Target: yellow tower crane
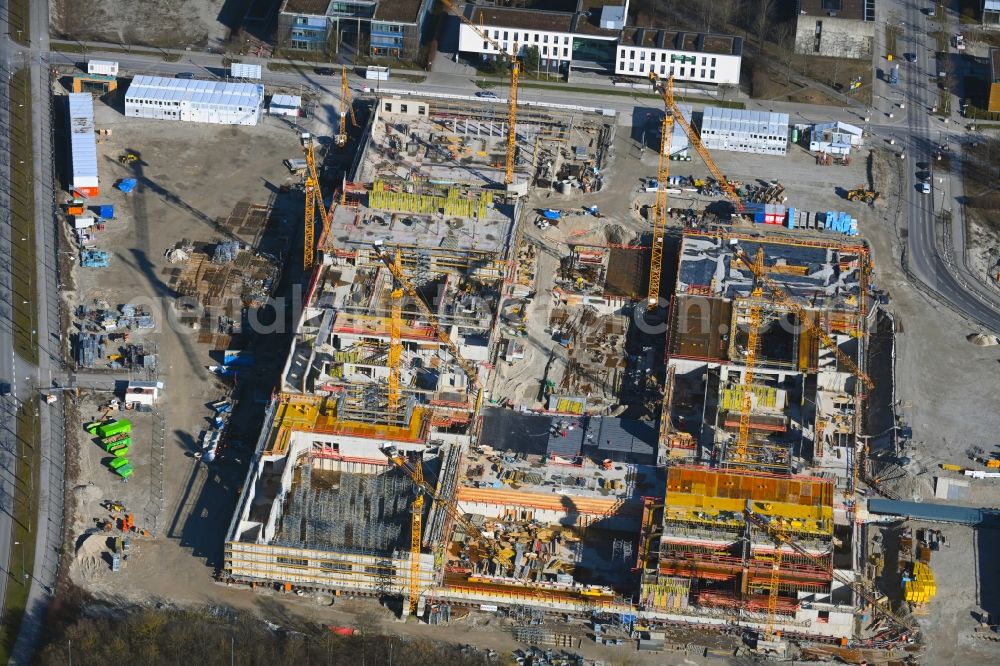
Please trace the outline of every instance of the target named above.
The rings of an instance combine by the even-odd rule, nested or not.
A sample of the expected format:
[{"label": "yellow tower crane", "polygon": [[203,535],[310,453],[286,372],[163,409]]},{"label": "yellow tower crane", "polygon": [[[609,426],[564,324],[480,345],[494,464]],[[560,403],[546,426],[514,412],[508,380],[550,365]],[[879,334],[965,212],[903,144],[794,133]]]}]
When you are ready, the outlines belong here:
[{"label": "yellow tower crane", "polygon": [[431,499],[435,504],[442,507],[463,529],[467,534],[474,535],[479,542],[505,571],[513,573],[513,563],[510,558],[498,545],[498,540],[494,538],[488,538],[476,524],[467,518],[457,506],[455,501],[439,495],[434,487],[423,478],[422,471],[418,472],[415,465],[412,465],[402,453],[392,445],[386,445],[382,450],[392,464],[405,472]]},{"label": "yellow tower crane", "polygon": [[[805,308],[795,303],[781,287],[772,279],[768,276],[765,268],[750,260],[746,252],[737,246],[735,256],[746,265],[760,282],[766,286],[770,292],[772,302],[794,313],[802,324],[807,321]],[[807,330],[818,337],[821,343],[829,349],[835,355],[839,362],[861,381],[868,390],[874,389],[875,385],[872,379],[849,357],[840,350],[836,342],[821,328],[815,323],[810,323]]]},{"label": "yellow tower crane", "polygon": [[468,26],[480,37],[498,51],[499,55],[504,56],[510,61],[510,87],[508,101],[508,124],[504,184],[508,186],[513,183],[516,151],[516,132],[518,83],[521,64],[517,56],[519,49],[518,43],[514,43],[513,55],[509,53],[483,29],[465,17],[455,6],[451,0],[440,0],[445,9],[455,16],[464,24]]},{"label": "yellow tower crane", "polygon": [[684,117],[674,99],[673,80],[672,75],[664,82],[653,72],[649,72],[649,78],[655,88],[660,91],[665,105],[668,111],[673,113],[676,121],[682,128],[687,136],[691,145],[695,148],[727,197],[732,202],[737,213],[742,213],[744,209],[743,203],[735,189],[722,172],[715,162],[695,131]]},{"label": "yellow tower crane", "polygon": [[306,199],[305,206],[303,260],[303,267],[307,274],[312,268],[314,263],[315,241],[315,213],[318,209],[323,227],[323,235],[328,234],[334,204],[332,202],[329,213],[324,206],[322,194],[320,188],[313,143],[310,137],[303,140],[303,146],[307,167],[304,186]]},{"label": "yellow tower crane", "polygon": [[460,366],[474,389],[478,390],[480,386],[476,367],[462,356],[457,346],[441,325],[437,316],[424,301],[403,271],[398,259],[398,253],[395,257],[385,250],[380,244],[375,244],[375,251],[403,289],[421,311],[434,329],[439,341],[447,347],[456,363]]},{"label": "yellow tower crane", "polygon": [[669,162],[673,125],[673,112],[667,108],[661,127],[660,153],[658,163],[656,199],[653,214],[653,235],[652,239],[647,309],[651,311],[656,309],[659,304],[667,210],[667,184],[669,177]]},{"label": "yellow tower crane", "polygon": [[394,413],[398,411],[400,400],[400,364],[402,348],[401,337],[401,302],[403,294],[402,288],[396,288],[390,293],[391,303],[390,330],[390,344],[388,356],[389,378],[388,384],[389,388],[388,398],[389,410]]},{"label": "yellow tower crane", "polygon": [[[740,421],[736,444],[735,453],[732,457],[738,467],[740,463],[748,462],[753,390],[758,349],[760,329],[763,317],[761,302],[763,294],[763,283],[758,279],[751,293],[747,347],[744,359],[745,372],[742,387]],[[754,265],[755,269],[754,274],[763,274],[764,256],[762,248],[757,254]]]},{"label": "yellow tower crane", "polygon": [[[883,602],[878,593],[852,577],[841,573],[834,568],[830,570],[833,578],[850,589],[868,604],[875,614],[885,618],[893,627],[894,632],[897,637],[917,630],[913,623],[912,617],[901,617]],[[768,534],[776,541],[780,541],[798,554],[813,561],[825,569],[830,564],[821,557],[814,554],[796,542],[794,538],[779,526],[747,508],[744,513],[748,521]],[[892,640],[884,637],[880,637],[884,640]]]},{"label": "yellow tower crane", "polygon": [[416,496],[411,507],[412,514],[411,525],[411,541],[409,571],[409,605],[411,614],[416,615],[419,603],[421,566],[420,562],[422,531],[422,524],[424,505],[424,481],[421,461],[418,460],[412,469],[411,477],[416,486]]},{"label": "yellow tower crane", "polygon": [[348,113],[351,119],[352,127],[357,127],[357,122],[352,103],[348,83],[346,66],[342,66],[342,74],[339,122],[339,131],[335,138],[335,143],[337,147],[342,148],[347,144],[348,138],[346,130],[346,121]]}]

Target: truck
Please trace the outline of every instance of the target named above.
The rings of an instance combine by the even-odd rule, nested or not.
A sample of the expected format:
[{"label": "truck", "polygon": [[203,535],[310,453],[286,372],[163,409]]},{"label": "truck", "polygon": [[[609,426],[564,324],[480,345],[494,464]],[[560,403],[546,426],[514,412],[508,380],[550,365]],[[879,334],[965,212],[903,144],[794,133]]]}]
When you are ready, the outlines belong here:
[{"label": "truck", "polygon": [[962,34],[955,34],[953,37],[953,44],[956,50],[963,51],[965,50],[965,46],[964,37]]},{"label": "truck", "polygon": [[385,81],[389,80],[390,74],[390,70],[388,67],[372,66],[367,66],[365,73],[365,78],[368,80],[372,80]]}]

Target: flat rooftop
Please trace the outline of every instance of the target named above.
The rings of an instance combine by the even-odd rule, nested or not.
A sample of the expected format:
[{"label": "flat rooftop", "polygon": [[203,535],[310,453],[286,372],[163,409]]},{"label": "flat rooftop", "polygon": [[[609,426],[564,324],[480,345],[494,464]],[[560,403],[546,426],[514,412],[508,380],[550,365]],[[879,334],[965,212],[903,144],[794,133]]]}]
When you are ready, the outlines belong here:
[{"label": "flat rooftop", "polygon": [[379,0],[373,19],[380,21],[406,23],[416,24],[418,20],[422,9],[429,0]]},{"label": "flat rooftop", "polygon": [[749,237],[719,236],[687,233],[682,240],[676,292],[680,294],[697,294],[730,299],[749,296],[754,283],[752,271],[734,255],[734,248],[726,239],[735,238],[749,257],[755,257],[759,249],[764,251],[764,264],[771,278],[804,307],[855,311],[859,307],[860,273],[864,249],[859,245],[783,240],[763,240]]},{"label": "flat rooftop", "polygon": [[742,38],[727,35],[696,33],[649,28],[631,27],[626,27],[623,33],[622,44],[638,46],[646,48],[656,48],[668,50],[682,50],[717,54],[722,55],[742,55]]},{"label": "flat rooftop", "polygon": [[529,503],[530,499],[517,500],[517,493],[527,494],[537,502],[551,502],[554,508],[567,506],[558,496],[581,498],[576,510],[601,513],[610,500],[629,499],[663,493],[662,473],[654,466],[658,433],[653,426],[637,420],[616,418],[524,413],[500,407],[486,407],[482,412],[483,426],[476,449],[469,454],[460,497],[498,503]]},{"label": "flat rooftop", "polygon": [[285,0],[281,9],[281,13],[311,14],[309,15],[325,16],[332,1],[333,0]]},{"label": "flat rooftop", "polygon": [[473,10],[471,20],[475,23],[490,27],[507,28],[517,28],[533,30],[571,33],[574,15],[569,13],[536,10],[532,9],[504,9],[488,7],[477,7]]},{"label": "flat rooftop", "polygon": [[868,16],[866,12],[866,0],[799,0],[799,14],[805,14],[815,16],[828,16],[832,18],[867,21],[874,21],[874,16]]},{"label": "flat rooftop", "polygon": [[420,214],[369,207],[370,198],[365,196],[365,204],[357,210],[344,206],[338,206],[331,222],[330,232],[327,240],[329,244],[345,247],[360,245],[371,245],[378,241],[393,245],[414,246],[430,249],[436,248],[485,252],[502,252],[510,244],[513,227],[513,213],[508,206],[490,207],[485,217],[472,217],[446,216],[440,212]]}]

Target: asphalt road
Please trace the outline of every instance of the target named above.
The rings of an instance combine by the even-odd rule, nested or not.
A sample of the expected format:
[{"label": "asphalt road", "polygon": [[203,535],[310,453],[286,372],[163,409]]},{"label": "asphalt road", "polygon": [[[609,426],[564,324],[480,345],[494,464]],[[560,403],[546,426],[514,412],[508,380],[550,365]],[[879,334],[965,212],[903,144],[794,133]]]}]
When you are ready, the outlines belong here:
[{"label": "asphalt road", "polygon": [[[1000,297],[986,289],[968,269],[963,261],[964,233],[963,211],[956,199],[961,196],[961,177],[933,172],[931,193],[923,194],[919,189],[918,171],[933,170],[936,147],[942,143],[948,143],[954,164],[961,163],[961,143],[967,138],[956,116],[952,115],[947,124],[929,111],[938,103],[936,53],[936,40],[929,33],[938,30],[954,33],[960,27],[952,14],[944,25],[924,13],[930,2],[904,0],[883,7],[881,11],[883,17],[894,11],[902,18],[901,51],[916,55],[916,62],[901,62],[899,88],[893,91],[883,84],[891,101],[906,100],[905,113],[895,109],[904,121],[906,156],[902,189],[907,230],[906,265],[913,275],[927,286],[936,297],[973,321],[995,332],[1000,332]],[[953,259],[941,245],[936,229],[938,213],[949,210],[953,215],[952,230],[956,255]],[[883,54],[876,49],[875,62],[882,62]]]}]

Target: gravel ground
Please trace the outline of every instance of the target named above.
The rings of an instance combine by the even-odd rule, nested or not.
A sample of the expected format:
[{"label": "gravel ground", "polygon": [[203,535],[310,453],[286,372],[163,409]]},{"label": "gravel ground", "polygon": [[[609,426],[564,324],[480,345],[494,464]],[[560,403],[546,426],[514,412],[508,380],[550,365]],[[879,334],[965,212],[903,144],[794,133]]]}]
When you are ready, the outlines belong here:
[{"label": "gravel ground", "polygon": [[[126,0],[56,0],[49,5],[53,37],[169,48],[219,46],[228,36],[228,18],[220,16],[226,4],[226,0],[160,0],[141,2]],[[244,3],[227,3],[239,5]]]}]

